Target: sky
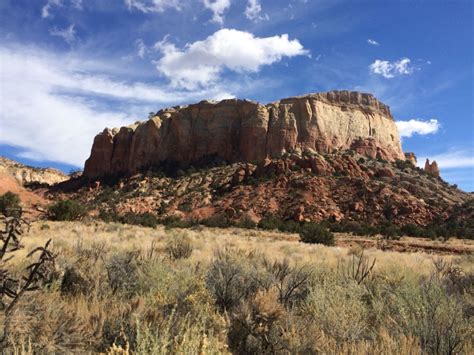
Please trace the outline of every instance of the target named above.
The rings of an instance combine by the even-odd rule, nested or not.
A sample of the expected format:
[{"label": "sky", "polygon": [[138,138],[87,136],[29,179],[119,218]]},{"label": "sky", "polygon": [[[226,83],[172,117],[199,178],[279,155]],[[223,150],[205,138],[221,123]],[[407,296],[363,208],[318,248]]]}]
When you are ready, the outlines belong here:
[{"label": "sky", "polygon": [[67,172],[81,168],[89,155],[94,136],[106,127],[117,127],[146,119],[149,113],[165,107],[196,102],[203,99],[246,98],[266,103],[286,97],[315,92],[346,89],[372,93],[380,100],[390,106],[401,134],[404,152],[415,152],[422,167],[427,157],[438,161],[443,179],[467,191],[474,191],[473,1],[469,0],[0,0],[0,154],[30,165],[57,167]]}]

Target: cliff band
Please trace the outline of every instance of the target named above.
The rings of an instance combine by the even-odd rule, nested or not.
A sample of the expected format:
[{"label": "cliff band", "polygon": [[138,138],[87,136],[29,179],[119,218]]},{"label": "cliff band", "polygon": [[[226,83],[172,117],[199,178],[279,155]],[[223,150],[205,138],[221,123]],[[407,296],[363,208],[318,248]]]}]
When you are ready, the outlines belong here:
[{"label": "cliff band", "polygon": [[143,168],[166,161],[190,164],[208,156],[215,156],[230,162],[258,162],[268,157],[277,158],[288,152],[296,150],[313,150],[320,153],[329,153],[349,149],[374,158],[379,157],[387,160],[404,159],[398,131],[388,106],[380,102],[370,94],[346,91],[333,91],[325,93],[318,93],[284,99],[264,106],[254,101],[231,99],[218,102],[204,101],[192,105],[175,107],[162,110],[149,120],[117,129],[106,129],[95,137],[90,158],[85,162],[84,176],[94,178],[112,174],[133,173]]}]

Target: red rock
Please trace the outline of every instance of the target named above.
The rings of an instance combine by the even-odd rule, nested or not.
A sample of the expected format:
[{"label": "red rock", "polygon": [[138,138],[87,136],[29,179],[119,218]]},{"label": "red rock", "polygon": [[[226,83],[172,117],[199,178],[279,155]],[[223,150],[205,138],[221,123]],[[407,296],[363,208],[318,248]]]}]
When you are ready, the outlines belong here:
[{"label": "red rock", "polygon": [[440,175],[440,171],[436,161],[433,161],[431,164],[428,158],[427,160],[426,158],[424,170],[429,174],[434,176],[439,177]]},{"label": "red rock", "polygon": [[417,160],[416,155],[412,152],[406,152],[405,155],[405,160],[411,163],[412,163],[413,166],[416,166],[417,162]]},{"label": "red rock", "polygon": [[216,156],[230,162],[261,162],[267,157],[280,157],[284,151],[315,151],[321,153],[334,152],[352,148],[363,154],[388,160],[403,159],[398,131],[387,106],[381,103],[371,95],[345,91],[335,91],[327,93],[311,94],[305,96],[288,98],[264,106],[248,100],[225,100],[218,102],[203,101],[197,104],[169,109],[161,110],[151,120],[112,130],[106,129],[95,138],[90,157],[85,163],[84,177],[93,178],[118,173],[133,173],[143,168],[165,161],[169,161],[190,164],[208,156]]},{"label": "red rock", "polygon": [[381,177],[394,177],[395,175],[393,171],[389,168],[387,167],[383,167],[376,170],[375,176],[380,178]]}]

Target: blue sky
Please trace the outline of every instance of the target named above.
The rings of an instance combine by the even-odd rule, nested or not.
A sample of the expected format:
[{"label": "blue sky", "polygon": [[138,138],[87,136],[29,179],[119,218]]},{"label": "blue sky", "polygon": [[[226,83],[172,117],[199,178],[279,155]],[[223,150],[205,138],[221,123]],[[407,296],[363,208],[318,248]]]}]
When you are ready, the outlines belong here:
[{"label": "blue sky", "polygon": [[444,178],[468,191],[474,191],[473,42],[473,6],[471,0],[271,0],[1,0],[0,5],[0,154],[35,166],[53,166],[68,171],[82,166],[89,153],[94,135],[106,127],[118,126],[145,119],[149,112],[168,106],[198,101],[206,98],[219,99],[229,97],[250,98],[264,103],[299,94],[340,89],[370,92],[390,106],[401,131],[404,151],[414,151],[422,165],[426,157],[437,160]]}]

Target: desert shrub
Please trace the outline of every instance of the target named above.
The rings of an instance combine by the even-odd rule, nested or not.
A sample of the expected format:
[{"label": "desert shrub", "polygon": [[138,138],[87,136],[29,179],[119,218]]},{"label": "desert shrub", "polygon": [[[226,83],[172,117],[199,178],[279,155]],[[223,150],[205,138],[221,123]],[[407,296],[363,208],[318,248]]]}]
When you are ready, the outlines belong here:
[{"label": "desert shrub", "polygon": [[383,238],[392,240],[396,240],[400,239],[402,233],[400,229],[395,225],[388,221],[384,221],[386,222],[383,222],[377,226],[378,230],[378,231],[382,236]]},{"label": "desert shrub", "polygon": [[287,340],[282,336],[284,333],[284,327],[285,309],[278,301],[278,291],[274,289],[268,290],[261,290],[256,293],[255,297],[240,304],[237,310],[232,315],[230,328],[228,334],[228,343],[233,354],[272,354],[283,351],[288,347]]},{"label": "desert shrub", "polygon": [[89,292],[92,285],[92,281],[78,269],[73,267],[67,267],[62,278],[60,287],[60,291],[62,295],[72,296],[76,296],[81,294],[85,295]]},{"label": "desert shrub", "polygon": [[234,226],[239,228],[248,229],[254,229],[257,227],[257,223],[248,218],[244,218],[243,220],[233,223]]},{"label": "desert shrub", "polygon": [[279,231],[289,233],[299,233],[301,229],[301,225],[299,223],[292,220],[288,220],[286,221],[282,221],[282,222],[279,228]]},{"label": "desert shrub", "polygon": [[307,243],[312,243],[310,244],[317,243],[322,244],[330,246],[335,244],[334,237],[333,233],[326,228],[316,223],[309,222],[311,223],[306,223],[301,226],[300,234],[300,238],[302,242]]},{"label": "desert shrub", "polygon": [[422,228],[414,224],[408,224],[401,227],[400,230],[402,234],[412,237],[419,237],[424,235],[423,230]]},{"label": "desert shrub", "polygon": [[112,290],[112,293],[120,293],[129,296],[137,292],[139,284],[138,275],[139,271],[139,267],[136,253],[132,252],[128,252],[126,253],[113,255],[107,263],[105,267],[107,272],[108,282]]},{"label": "desert shrub", "polygon": [[224,228],[228,228],[231,224],[229,220],[225,215],[221,214],[216,214],[202,221],[202,224],[208,227]]},{"label": "desert shrub", "polygon": [[101,208],[100,210],[99,208],[99,213],[98,217],[103,221],[108,223],[113,222],[120,222],[120,215],[113,209],[107,210],[103,208]]},{"label": "desert shrub", "polygon": [[364,255],[364,248],[361,251],[353,253],[350,257],[350,260],[340,260],[338,264],[338,270],[341,276],[345,277],[345,278],[354,280],[358,284],[360,284],[370,276],[374,268],[376,262],[375,258],[371,260]]},{"label": "desert shrub", "polygon": [[48,215],[51,220],[60,221],[73,221],[82,219],[87,213],[87,212],[84,206],[78,202],[73,200],[63,200],[55,203],[48,208]]},{"label": "desert shrub", "polygon": [[271,262],[267,260],[263,261],[267,271],[271,276],[271,283],[278,292],[278,301],[284,306],[289,307],[298,304],[304,300],[309,293],[311,277],[312,277],[312,270],[307,266],[291,266],[288,260],[284,259],[285,260]]},{"label": "desert shrub", "polygon": [[8,191],[1,196],[0,197],[0,214],[2,214],[8,217],[11,216],[17,216],[21,214],[21,210],[20,199],[18,195],[10,191]]},{"label": "desert shrub", "polygon": [[469,332],[468,324],[465,313],[463,315],[462,305],[458,299],[449,296],[436,279],[431,279],[419,285],[407,282],[399,289],[394,293],[396,295],[392,301],[396,304],[392,316],[397,323],[401,332],[405,334],[414,334],[419,340],[421,346],[426,353],[435,354],[453,354],[459,352],[466,337]]},{"label": "desert shrub", "polygon": [[194,220],[188,219],[181,219],[180,217],[174,216],[169,216],[159,220],[159,223],[164,225],[166,229],[179,228],[189,228],[194,226],[198,224],[198,222]]},{"label": "desert shrub", "polygon": [[126,224],[139,225],[146,227],[155,228],[158,224],[158,220],[156,216],[149,212],[140,214],[136,213],[129,212],[124,215],[124,216],[120,218],[121,222]]},{"label": "desert shrub", "polygon": [[188,258],[192,255],[193,247],[190,239],[186,234],[182,234],[172,238],[166,245],[165,250],[171,259],[174,260]]},{"label": "desert shrub", "polygon": [[358,284],[352,280],[342,277],[336,273],[326,272],[321,272],[317,277],[317,281],[312,288],[306,301],[303,310],[320,328],[324,333],[333,338],[338,342],[351,341],[359,340],[367,336],[368,322],[367,324],[368,312],[365,299],[366,295],[366,290],[364,286]]},{"label": "desert shrub", "polygon": [[285,221],[281,219],[277,216],[270,214],[261,219],[258,225],[259,228],[266,230],[278,230],[282,232],[293,233],[299,233],[301,226],[300,224],[294,221],[290,220]]},{"label": "desert shrub", "polygon": [[411,162],[407,160],[402,160],[398,159],[395,161],[395,165],[398,169],[402,170],[409,169],[413,169],[414,167],[414,166]]},{"label": "desert shrub", "polygon": [[221,341],[210,325],[210,319],[206,314],[202,314],[195,318],[192,314],[180,315],[173,311],[169,316],[156,327],[143,323],[137,323],[137,334],[135,348],[135,353],[147,355],[160,354],[218,354],[226,352],[227,345]]},{"label": "desert shrub", "polygon": [[273,215],[266,215],[265,217],[261,219],[258,225],[259,228],[266,230],[280,230],[282,227],[283,222],[277,216]]},{"label": "desert shrub", "polygon": [[358,221],[347,221],[345,220],[337,223],[327,220],[321,223],[321,224],[333,232],[343,233],[344,232],[349,233],[353,233],[354,235],[365,236],[375,236],[378,232],[378,228],[367,223]]},{"label": "desert shrub", "polygon": [[244,299],[252,295],[265,283],[258,274],[261,268],[259,256],[251,253],[246,253],[240,250],[233,250],[227,248],[217,252],[214,259],[208,269],[206,280],[206,284],[211,293],[214,297],[216,304],[221,311],[230,310],[236,306]]}]

